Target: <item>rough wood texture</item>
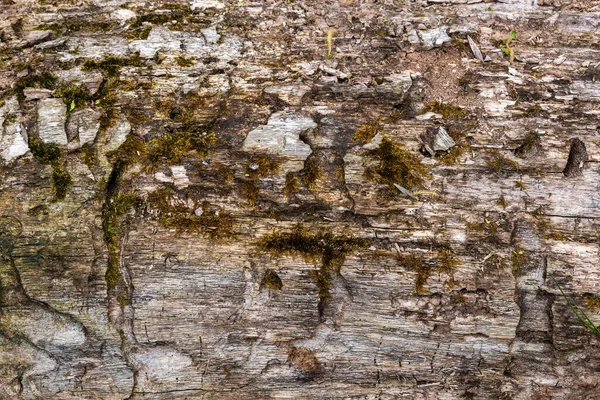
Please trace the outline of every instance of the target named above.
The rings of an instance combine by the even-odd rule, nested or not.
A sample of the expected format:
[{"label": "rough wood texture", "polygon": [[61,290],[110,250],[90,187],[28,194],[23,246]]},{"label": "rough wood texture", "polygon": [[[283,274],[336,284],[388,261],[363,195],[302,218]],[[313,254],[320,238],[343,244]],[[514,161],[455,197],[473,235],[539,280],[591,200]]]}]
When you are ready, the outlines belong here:
[{"label": "rough wood texture", "polygon": [[0,158],[0,399],[233,399],[252,398],[485,399],[592,399],[600,397],[600,342],[578,322],[550,278],[554,276],[574,302],[598,322],[598,239],[600,211],[599,63],[600,15],[594,2],[553,0],[485,2],[469,1],[218,1],[164,2],[4,0],[0,25]]}]

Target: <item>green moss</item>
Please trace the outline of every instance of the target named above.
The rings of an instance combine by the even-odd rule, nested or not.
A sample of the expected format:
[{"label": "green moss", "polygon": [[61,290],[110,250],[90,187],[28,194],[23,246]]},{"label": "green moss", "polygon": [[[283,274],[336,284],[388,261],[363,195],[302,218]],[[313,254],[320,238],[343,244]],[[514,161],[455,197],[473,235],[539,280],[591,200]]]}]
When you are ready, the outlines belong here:
[{"label": "green moss", "polygon": [[525,157],[529,153],[537,151],[541,148],[540,138],[538,134],[532,132],[525,136],[522,144],[517,148],[516,148],[514,152],[517,157]]},{"label": "green moss", "polygon": [[64,200],[68,191],[72,184],[72,180],[70,176],[66,171],[61,168],[57,168],[55,167],[51,178],[53,195],[53,201],[60,201]]},{"label": "green moss", "polygon": [[586,306],[586,307],[590,312],[597,313],[600,311],[600,299],[597,295],[589,294],[591,293],[587,293],[583,295],[583,300]]},{"label": "green moss", "polygon": [[378,165],[374,168],[366,168],[367,177],[373,178],[379,182],[387,184],[391,186],[395,183],[408,189],[418,188],[422,188],[426,178],[430,178],[427,168],[421,164],[418,158],[406,150],[399,144],[386,137],[384,137],[377,149],[371,150],[367,153],[367,156],[377,161]]},{"label": "green moss", "polygon": [[121,229],[122,224],[121,217],[127,213],[133,207],[139,207],[141,200],[135,195],[128,193],[119,193],[116,189],[123,167],[121,163],[113,169],[107,185],[106,198],[102,212],[102,220],[103,238],[108,250],[109,257],[107,269],[105,275],[105,279],[109,290],[114,290],[121,281],[121,276],[119,266],[121,253],[120,248]]},{"label": "green moss", "polygon": [[251,157],[250,161],[246,168],[245,174],[248,178],[239,185],[241,196],[245,198],[251,206],[255,206],[259,193],[259,179],[272,176],[278,173],[282,160],[264,155],[256,155]]},{"label": "green moss", "polygon": [[280,159],[269,156],[263,155],[256,155],[252,156],[250,160],[251,164],[246,168],[246,172],[250,177],[263,178],[275,175],[279,172],[279,169],[283,161]]},{"label": "green moss", "polygon": [[504,196],[501,196],[496,202],[497,205],[503,207],[505,210],[508,205],[508,204],[505,199]]},{"label": "green moss", "polygon": [[45,144],[40,139],[30,138],[29,143],[29,147],[32,154],[41,164],[50,165],[57,165],[61,160],[61,151],[59,147],[53,144]]},{"label": "green moss", "polygon": [[120,294],[117,296],[117,300],[119,303],[120,307],[122,311],[126,308],[125,307],[131,304],[129,300],[124,296]]},{"label": "green moss", "polygon": [[283,286],[281,279],[275,271],[271,269],[266,269],[264,277],[261,283],[265,286],[270,290],[281,290]]},{"label": "green moss", "polygon": [[108,32],[118,25],[114,22],[100,21],[85,21],[79,18],[70,18],[60,23],[44,24],[37,26],[34,30],[51,30],[57,36],[68,33],[81,31],[90,32]]},{"label": "green moss", "polygon": [[312,157],[307,158],[304,163],[304,167],[300,173],[300,178],[303,183],[311,190],[317,190],[317,182],[322,176],[322,172],[318,162],[318,156],[321,154],[318,150],[313,153]]},{"label": "green moss", "polygon": [[63,98],[63,102],[67,105],[67,109],[69,113],[73,111],[77,108],[83,107],[91,101],[91,98],[85,90],[79,86],[72,84],[67,85],[61,85],[55,94]]},{"label": "green moss", "polygon": [[521,191],[525,191],[527,190],[526,186],[523,182],[519,181],[514,181],[515,187]]},{"label": "green moss", "polygon": [[525,116],[536,117],[534,116],[539,116],[543,111],[542,107],[538,104],[537,103],[530,107],[524,112]]},{"label": "green moss", "polygon": [[97,161],[97,157],[96,152],[92,145],[88,144],[85,144],[80,150],[81,158],[82,162],[91,169],[92,168],[96,165]]},{"label": "green moss", "polygon": [[394,253],[393,256],[399,266],[416,273],[415,280],[415,293],[418,295],[422,295],[427,293],[425,286],[431,274],[432,270],[430,266],[426,264],[423,257],[414,255],[407,255],[398,253]]},{"label": "green moss", "polygon": [[137,67],[142,66],[142,60],[138,53],[136,53],[132,56],[128,57],[106,56],[102,61],[88,60],[85,61],[82,67],[82,71],[89,72],[95,70],[99,70],[109,77],[117,77],[120,73],[120,68],[127,66],[132,66]]},{"label": "green moss", "polygon": [[476,83],[479,79],[478,75],[472,72],[467,72],[458,79],[458,84],[464,91],[468,91],[471,90],[472,85]]},{"label": "green moss", "polygon": [[206,19],[201,16],[194,13],[191,9],[189,5],[177,3],[175,4],[160,5],[161,11],[139,10],[136,19],[131,23],[130,28],[136,29],[141,27],[148,23],[155,25],[161,25],[168,24],[169,29],[174,30],[194,30],[198,28],[206,27],[210,25],[210,20]]},{"label": "green moss", "polygon": [[216,144],[216,137],[213,131],[207,131],[201,127],[187,126],[179,129],[174,132],[152,140],[147,145],[147,151],[144,162],[151,171],[163,163],[170,165],[181,164],[184,157],[192,151],[196,151],[200,157],[205,157],[212,145]]},{"label": "green moss", "polygon": [[295,174],[290,172],[286,176],[286,181],[284,190],[284,194],[289,201],[292,198],[293,194],[297,192],[300,188],[300,184]]},{"label": "green moss", "polygon": [[132,39],[147,40],[151,30],[152,30],[152,26],[144,26],[139,29],[135,29],[135,30],[128,33],[132,33],[136,36],[131,37],[131,36],[128,37]]},{"label": "green moss", "polygon": [[420,111],[420,115],[430,111],[443,116],[443,118],[450,119],[462,119],[468,115],[468,111],[464,109],[459,106],[442,103],[437,101],[433,101],[425,104],[423,109]]},{"label": "green moss", "polygon": [[556,240],[565,240],[564,236],[559,232],[555,230],[549,220],[546,218],[544,208],[540,206],[532,213],[536,220],[536,225],[539,231],[545,239]]},{"label": "green moss", "polygon": [[337,236],[330,232],[322,230],[314,232],[298,224],[289,232],[276,232],[264,236],[255,244],[260,251],[267,252],[276,257],[287,256],[299,256],[307,262],[316,263],[319,259],[322,264],[319,270],[313,272],[312,276],[316,283],[320,300],[319,307],[321,311],[331,298],[330,288],[333,274],[339,274],[346,256],[352,252],[368,247],[372,241],[365,238],[355,238],[349,235],[343,236]]},{"label": "green moss", "polygon": [[30,151],[36,160],[42,164],[47,165],[51,165],[53,169],[53,173],[51,178],[53,197],[53,201],[63,201],[68,191],[72,184],[71,176],[62,168],[62,154],[60,148],[53,144],[46,144],[34,137],[30,137],[29,144]]},{"label": "green moss", "polygon": [[174,59],[174,60],[177,65],[183,68],[186,67],[190,67],[194,65],[195,65],[195,63],[194,58],[187,58],[183,56],[179,56]]},{"label": "green moss", "polygon": [[486,163],[486,167],[492,172],[496,173],[497,175],[501,175],[502,173],[509,172],[517,171],[519,169],[519,165],[517,162],[510,159],[506,157],[499,152],[495,150],[489,152],[490,156]]},{"label": "green moss", "polygon": [[129,166],[137,163],[142,163],[146,156],[147,152],[147,146],[145,140],[134,135],[128,135],[124,143],[115,151],[107,153],[107,158],[113,161],[120,160]]},{"label": "green moss", "polygon": [[466,223],[467,233],[483,233],[485,237],[490,238],[495,238],[498,233],[500,226],[494,221],[486,219],[483,223]]},{"label": "green moss", "polygon": [[511,259],[512,263],[513,273],[518,273],[520,270],[525,264],[528,261],[529,257],[525,250],[517,247],[511,253]]},{"label": "green moss", "polygon": [[25,99],[24,92],[23,94],[24,89],[29,87],[34,88],[43,88],[52,90],[56,85],[58,78],[50,72],[45,72],[38,75],[30,75],[19,79],[15,84],[13,90],[19,102],[22,103]]},{"label": "green moss", "polygon": [[187,234],[199,234],[213,240],[219,241],[235,237],[235,219],[228,213],[220,210],[216,210],[207,202],[203,202],[200,208],[202,212],[200,213],[193,209],[189,209],[184,202],[178,199],[171,187],[166,187],[150,193],[146,202],[146,207],[155,210],[158,222],[165,228],[174,230],[176,235]]},{"label": "green moss", "polygon": [[379,121],[371,121],[366,123],[362,126],[358,128],[352,138],[355,140],[360,141],[364,143],[368,143],[376,136],[380,129],[381,125]]},{"label": "green moss", "polygon": [[465,152],[466,152],[470,149],[470,145],[456,145],[450,149],[447,153],[442,155],[437,158],[442,164],[449,165],[460,164]]},{"label": "green moss", "polygon": [[456,267],[460,265],[460,264],[454,252],[451,249],[443,247],[438,252],[438,264],[441,272],[452,276],[454,273]]}]

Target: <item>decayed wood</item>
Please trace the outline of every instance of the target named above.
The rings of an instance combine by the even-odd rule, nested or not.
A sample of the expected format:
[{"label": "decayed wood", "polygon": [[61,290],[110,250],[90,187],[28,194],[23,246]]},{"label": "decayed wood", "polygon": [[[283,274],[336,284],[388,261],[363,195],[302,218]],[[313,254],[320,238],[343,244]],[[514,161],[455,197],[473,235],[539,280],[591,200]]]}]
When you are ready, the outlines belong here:
[{"label": "decayed wood", "polygon": [[600,345],[571,312],[551,277],[597,322],[599,217],[598,60],[599,14],[592,2],[360,1],[195,1],[185,2],[4,2],[0,27],[0,121],[0,399],[380,398],[385,399],[598,398]]}]

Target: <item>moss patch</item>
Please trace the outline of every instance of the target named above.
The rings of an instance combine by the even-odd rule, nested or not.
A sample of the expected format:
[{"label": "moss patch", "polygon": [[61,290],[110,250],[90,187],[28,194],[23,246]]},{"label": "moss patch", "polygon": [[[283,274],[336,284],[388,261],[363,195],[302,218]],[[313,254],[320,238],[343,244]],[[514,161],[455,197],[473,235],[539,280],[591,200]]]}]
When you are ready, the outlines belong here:
[{"label": "moss patch", "polygon": [[29,148],[36,160],[45,165],[51,165],[53,169],[51,180],[53,197],[52,201],[55,202],[64,200],[68,191],[72,184],[72,180],[69,174],[63,169],[62,153],[59,147],[53,144],[45,144],[39,139],[31,137],[29,141]]},{"label": "moss patch", "polygon": [[365,143],[369,143],[377,134],[381,130],[381,125],[379,121],[372,121],[366,123],[362,126],[358,128],[353,136],[353,139]]},{"label": "moss patch", "polygon": [[349,235],[345,236],[339,236],[327,231],[321,230],[314,232],[298,224],[289,232],[276,232],[262,237],[256,244],[259,250],[270,253],[273,257],[290,256],[294,257],[299,256],[305,261],[315,263],[320,259],[322,268],[313,272],[312,276],[316,283],[320,300],[319,307],[321,314],[331,298],[331,284],[334,274],[339,274],[346,256],[354,251],[368,247],[372,241],[365,238],[355,238]]},{"label": "moss patch", "polygon": [[85,90],[79,86],[72,84],[67,85],[62,85],[57,89],[56,95],[60,96],[63,100],[63,101],[67,106],[68,114],[78,108],[86,106],[91,100],[91,98]]},{"label": "moss patch", "polygon": [[142,60],[138,52],[132,56],[128,57],[107,56],[102,61],[88,60],[85,61],[82,67],[82,71],[89,72],[95,70],[100,70],[108,77],[115,77],[119,75],[122,67],[129,66],[139,67],[142,66]]},{"label": "moss patch", "polygon": [[259,179],[275,175],[279,172],[279,168],[283,161],[279,159],[264,155],[256,155],[251,157],[245,171],[247,178],[240,186],[241,195],[246,199],[251,206],[255,206],[259,193]]},{"label": "moss patch", "polygon": [[183,56],[179,56],[174,58],[174,60],[177,65],[183,68],[186,67],[190,67],[196,64],[194,58],[187,58]]},{"label": "moss patch", "polygon": [[510,159],[506,157],[499,152],[495,150],[489,152],[490,158],[486,162],[486,166],[488,170],[497,174],[498,175],[505,173],[519,171],[519,165],[517,162]]},{"label": "moss patch", "polygon": [[596,295],[590,294],[588,293],[583,295],[583,299],[586,307],[590,312],[597,313],[600,311],[600,298]]},{"label": "moss patch", "polygon": [[146,208],[148,211],[153,210],[159,223],[165,228],[174,230],[176,235],[187,234],[200,234],[212,240],[223,240],[235,237],[234,226],[235,219],[228,213],[214,208],[209,203],[205,201],[197,208],[191,209],[187,207],[186,203],[178,198],[172,187],[166,187],[149,193],[146,203]]},{"label": "moss patch", "polygon": [[283,286],[283,284],[280,278],[277,273],[273,270],[271,269],[267,269],[263,278],[262,283],[265,286],[270,290],[281,290]]},{"label": "moss patch", "polygon": [[426,103],[420,113],[423,114],[429,112],[433,112],[442,115],[443,118],[450,119],[462,119],[468,115],[468,111],[464,109],[459,106],[434,101]]},{"label": "moss patch", "polygon": [[518,273],[524,265],[528,262],[529,258],[529,256],[525,250],[517,247],[511,252],[512,270],[514,274]]},{"label": "moss patch", "polygon": [[147,151],[144,160],[144,162],[151,171],[163,163],[170,165],[181,164],[183,157],[192,151],[196,151],[200,157],[206,156],[210,147],[216,143],[216,137],[213,131],[208,131],[200,126],[185,126],[163,136],[151,140],[147,145]]},{"label": "moss patch", "polygon": [[418,188],[422,188],[425,180],[431,177],[424,165],[422,165],[418,158],[406,150],[399,144],[386,137],[384,137],[377,149],[371,150],[366,155],[375,160],[378,164],[377,166],[366,170],[367,177],[391,186],[395,183],[408,189]]},{"label": "moss patch", "polygon": [[68,191],[72,184],[72,180],[69,174],[64,170],[59,168],[55,168],[51,178],[53,194],[54,201],[60,201],[64,200]]},{"label": "moss patch", "polygon": [[295,174],[290,172],[286,175],[286,179],[284,191],[284,194],[289,201],[292,198],[293,194],[297,192],[300,188],[300,184]]},{"label": "moss patch", "polygon": [[58,78],[50,72],[45,72],[38,75],[30,75],[19,79],[15,84],[13,90],[14,94],[18,97],[17,98],[20,104],[25,100],[24,89],[27,88],[43,88],[53,90],[58,82]]},{"label": "moss patch", "polygon": [[523,157],[527,156],[527,154],[531,153],[535,153],[541,149],[541,140],[539,135],[535,133],[529,133],[524,139],[522,144],[517,148],[516,148],[514,152],[517,157]]}]

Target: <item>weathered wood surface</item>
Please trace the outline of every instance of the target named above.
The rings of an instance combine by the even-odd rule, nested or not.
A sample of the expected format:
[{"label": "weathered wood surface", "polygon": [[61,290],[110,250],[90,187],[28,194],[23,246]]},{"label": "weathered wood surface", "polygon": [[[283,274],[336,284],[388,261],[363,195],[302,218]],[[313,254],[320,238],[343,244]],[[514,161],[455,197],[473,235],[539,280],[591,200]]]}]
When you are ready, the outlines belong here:
[{"label": "weathered wood surface", "polygon": [[[600,13],[595,2],[574,1],[295,1],[81,2],[4,0],[1,5],[0,66],[0,158],[0,399],[214,399],[219,398],[592,399],[600,397],[600,342],[580,324],[551,280],[553,275],[575,302],[600,323],[594,303],[599,290],[598,239],[600,212],[599,175]],[[389,143],[401,144],[411,169],[426,166],[421,185],[387,181],[378,174],[377,150]],[[325,235],[314,254],[277,254],[257,245],[261,239],[302,231],[307,238]],[[442,125],[457,142],[449,155],[421,152],[421,140]],[[44,161],[39,148],[55,143],[63,156]],[[344,250],[327,247],[337,240],[366,239]],[[63,201],[57,187],[66,172],[72,181]],[[467,36],[479,47],[485,62],[474,57]],[[69,97],[68,87],[81,89],[83,97]],[[179,226],[185,221],[201,224],[190,231]],[[401,186],[415,198],[400,193],[392,183]],[[57,81],[35,79],[53,74]],[[156,193],[168,193],[164,204]],[[183,142],[162,140],[173,135]],[[139,147],[123,151],[133,141]]]}]

